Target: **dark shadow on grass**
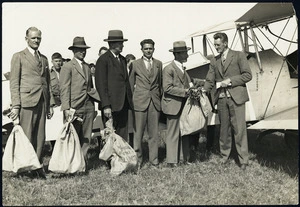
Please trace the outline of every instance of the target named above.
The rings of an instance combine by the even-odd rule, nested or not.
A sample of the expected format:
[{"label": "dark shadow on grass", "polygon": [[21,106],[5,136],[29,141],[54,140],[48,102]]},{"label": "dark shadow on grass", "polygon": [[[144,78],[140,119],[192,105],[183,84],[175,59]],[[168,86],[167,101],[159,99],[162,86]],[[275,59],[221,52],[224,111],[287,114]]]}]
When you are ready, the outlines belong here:
[{"label": "dark shadow on grass", "polygon": [[248,137],[249,151],[255,155],[252,159],[256,159],[260,164],[277,170],[279,169],[288,174],[292,177],[299,176],[299,159],[298,155],[299,149],[292,149],[286,145],[283,134],[279,133],[273,133],[265,136],[261,141],[257,141],[256,138],[260,131],[258,130],[248,130]]}]

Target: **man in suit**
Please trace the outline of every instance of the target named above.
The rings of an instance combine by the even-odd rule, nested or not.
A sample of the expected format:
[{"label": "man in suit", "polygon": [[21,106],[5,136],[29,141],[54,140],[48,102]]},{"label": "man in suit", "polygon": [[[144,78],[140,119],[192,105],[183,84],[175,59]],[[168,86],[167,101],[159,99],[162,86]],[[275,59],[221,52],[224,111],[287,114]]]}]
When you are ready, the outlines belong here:
[{"label": "man in suit", "polygon": [[86,163],[87,165],[87,153],[90,145],[92,130],[93,122],[95,115],[95,111],[94,102],[92,98],[89,94],[91,92],[92,84],[92,79],[90,70],[88,64],[84,60],[86,54],[86,50],[91,47],[86,45],[84,37],[75,37],[73,41],[73,45],[68,48],[68,49],[73,51],[74,55],[72,60],[64,64],[61,70],[59,79],[61,92],[61,109],[64,113],[65,120],[68,120],[71,113],[71,109],[75,110],[74,116],[78,117],[78,119],[74,120],[73,124],[79,137],[81,146]]},{"label": "man in suit", "polygon": [[103,109],[104,118],[103,123],[105,123],[109,118],[113,118],[113,125],[116,132],[119,135],[123,138],[128,142],[128,109],[132,108],[132,94],[129,82],[128,74],[126,66],[126,59],[120,54],[124,46],[123,42],[128,40],[123,38],[123,34],[121,30],[110,30],[108,34],[108,38],[103,40],[108,42],[109,47],[109,51],[99,57],[96,64],[95,79],[96,84],[96,88],[100,96],[102,109]]},{"label": "man in suit", "polygon": [[159,116],[161,108],[162,84],[162,62],[154,58],[153,59],[154,47],[155,42],[151,39],[145,39],[140,43],[143,56],[142,58],[132,62],[132,69],[130,77],[130,84],[132,88],[133,94],[133,99],[135,119],[134,148],[137,154],[138,160],[138,166],[140,167],[143,161],[142,142],[143,136],[145,129],[147,123],[147,127],[149,136],[148,142],[149,148],[149,161],[152,166],[157,167],[159,163],[158,160],[158,134]]},{"label": "man in suit", "polygon": [[234,51],[228,48],[228,36],[224,33],[216,33],[214,36],[214,44],[217,52],[221,54],[211,60],[210,68],[208,72],[204,86],[204,91],[210,91],[216,84],[216,92],[214,96],[214,105],[217,105],[218,112],[221,126],[220,127],[220,150],[222,157],[222,163],[227,163],[231,151],[232,141],[231,131],[234,131],[234,138],[239,160],[243,170],[245,170],[248,163],[248,144],[245,117],[245,102],[249,100],[246,85],[252,78],[251,71],[245,55],[242,52]]},{"label": "man in suit", "polygon": [[163,90],[162,107],[162,111],[166,114],[167,120],[166,147],[167,153],[166,157],[167,165],[170,167],[177,167],[180,154],[180,160],[184,162],[184,164],[189,164],[190,149],[189,144],[189,136],[180,136],[179,119],[188,96],[187,94],[189,89],[193,84],[183,65],[187,60],[188,56],[187,51],[192,48],[186,47],[185,41],[177,41],[173,43],[173,49],[168,51],[173,52],[175,59],[168,65],[163,69]]},{"label": "man in suit", "polygon": [[[38,50],[41,40],[41,31],[35,27],[31,27],[26,31],[26,35],[25,39],[27,43],[27,48],[13,55],[11,62],[10,85],[12,105],[12,110],[9,115],[14,122],[19,119],[19,123],[28,138],[32,144],[41,163],[42,163],[42,152],[45,141],[45,127],[46,117],[51,118],[53,114],[53,110],[52,106],[55,104],[50,91],[49,82],[50,84],[49,65],[46,56],[42,55]],[[40,171],[42,176],[44,177],[43,171]]]}]

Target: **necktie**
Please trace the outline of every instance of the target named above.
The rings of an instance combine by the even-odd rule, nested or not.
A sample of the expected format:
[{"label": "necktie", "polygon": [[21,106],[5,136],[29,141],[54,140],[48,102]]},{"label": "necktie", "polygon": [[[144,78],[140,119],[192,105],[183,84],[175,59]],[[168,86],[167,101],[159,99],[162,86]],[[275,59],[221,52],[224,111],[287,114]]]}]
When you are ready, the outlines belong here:
[{"label": "necktie", "polygon": [[119,56],[116,56],[117,61],[120,63],[120,61]]},{"label": "necktie", "polygon": [[151,67],[151,61],[147,59],[146,62],[147,60],[147,69],[150,73]]},{"label": "necktie", "polygon": [[84,75],[86,79],[88,75],[87,74],[88,71],[86,70],[85,65],[83,60],[81,63],[84,74]]},{"label": "necktie", "polygon": [[39,58],[38,53],[35,49],[34,54],[35,58],[39,63]]},{"label": "necktie", "polygon": [[222,66],[223,65],[224,65],[226,60],[224,54],[224,52],[221,57]]},{"label": "necktie", "polygon": [[36,60],[38,63],[38,67],[40,70],[41,71],[42,70],[42,66],[38,53],[36,49],[34,52],[34,56]]}]

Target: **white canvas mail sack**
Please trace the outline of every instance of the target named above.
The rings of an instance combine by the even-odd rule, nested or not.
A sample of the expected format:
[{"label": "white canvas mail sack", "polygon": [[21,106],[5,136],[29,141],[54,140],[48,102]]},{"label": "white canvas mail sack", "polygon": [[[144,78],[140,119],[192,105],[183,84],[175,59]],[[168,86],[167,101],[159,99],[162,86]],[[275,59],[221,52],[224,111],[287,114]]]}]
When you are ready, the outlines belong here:
[{"label": "white canvas mail sack", "polygon": [[42,166],[40,163],[36,153],[33,147],[28,138],[25,134],[21,126],[19,125],[15,125],[7,141],[7,142],[3,156],[2,161],[2,170],[7,171],[11,171],[17,173],[18,173],[31,170],[35,170],[41,168]]},{"label": "white canvas mail sack", "polygon": [[110,161],[111,163],[111,169],[110,173],[113,175],[119,175],[124,172],[129,171],[135,170],[137,165],[137,157],[135,152],[133,148],[121,137],[115,133],[113,129],[109,129],[107,128],[103,130],[102,134],[103,138],[106,142],[99,155],[99,159],[101,159],[105,161]]},{"label": "white canvas mail sack", "polygon": [[61,173],[70,174],[78,172],[84,172],[86,168],[83,153],[81,149],[79,138],[73,125],[70,120],[64,124],[64,125],[58,138],[57,138],[49,164],[48,169],[55,173]]},{"label": "white canvas mail sack", "polygon": [[207,96],[203,93],[200,93],[199,98],[199,100],[194,99],[189,97],[186,102],[181,115],[180,118],[180,128],[181,136],[186,135],[193,134],[198,132],[202,129],[204,129],[207,125],[207,118],[209,113],[211,113],[211,106]]}]

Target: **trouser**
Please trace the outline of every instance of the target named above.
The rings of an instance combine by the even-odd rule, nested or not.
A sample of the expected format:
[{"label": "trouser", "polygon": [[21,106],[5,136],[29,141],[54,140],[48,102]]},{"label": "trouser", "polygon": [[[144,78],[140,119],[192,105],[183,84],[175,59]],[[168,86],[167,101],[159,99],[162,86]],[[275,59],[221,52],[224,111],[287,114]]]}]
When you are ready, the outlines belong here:
[{"label": "trouser", "polygon": [[91,137],[93,125],[93,121],[95,117],[95,111],[93,102],[89,99],[88,98],[85,102],[84,106],[78,109],[77,108],[74,116],[79,116],[82,120],[83,121],[75,119],[72,123],[78,135],[80,142],[81,148],[85,159],[87,162],[87,153],[89,149],[91,141]]},{"label": "trouser", "polygon": [[246,125],[245,116],[245,104],[237,104],[233,101],[231,97],[225,97],[218,100],[218,112],[221,125],[220,128],[220,141],[219,139],[220,147],[220,151],[222,156],[224,160],[228,159],[230,154],[232,145],[232,141],[231,130],[233,130],[235,142],[235,144],[237,151],[239,160],[241,164],[248,164],[249,155],[248,154],[248,145]]},{"label": "trouser", "polygon": [[[130,106],[127,99],[127,97],[126,95],[124,104],[121,110],[116,112],[112,112],[113,124],[114,129],[116,130],[116,134],[117,134],[122,137],[122,138],[128,142],[129,142],[128,133],[128,111],[130,108]],[[106,122],[107,122],[108,118],[104,116],[103,117],[104,126]],[[103,113],[104,115],[104,112]]]},{"label": "trouser", "polygon": [[147,128],[149,136],[148,142],[149,150],[149,162],[155,165],[158,164],[158,133],[159,117],[160,113],[155,107],[152,101],[153,100],[151,100],[147,110],[143,111],[135,111],[135,116],[136,124],[135,122],[134,144],[134,148],[136,152],[138,159],[138,160],[141,164],[143,160],[142,143],[144,133],[146,124],[147,124]]},{"label": "trouser", "polygon": [[39,101],[36,106],[32,107],[21,107],[20,112],[20,125],[22,128],[25,134],[28,138],[36,152],[38,158],[41,164],[43,163],[42,157],[42,153],[45,141],[45,137],[46,137],[45,133],[46,111],[45,102],[43,97],[42,95]]}]

